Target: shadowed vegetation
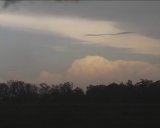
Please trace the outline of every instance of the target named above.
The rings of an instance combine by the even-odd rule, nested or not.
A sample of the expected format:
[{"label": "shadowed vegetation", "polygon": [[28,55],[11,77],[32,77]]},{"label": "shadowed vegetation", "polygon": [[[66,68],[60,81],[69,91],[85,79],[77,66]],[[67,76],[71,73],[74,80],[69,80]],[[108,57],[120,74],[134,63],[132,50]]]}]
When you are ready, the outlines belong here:
[{"label": "shadowed vegetation", "polygon": [[0,83],[0,103],[13,102],[17,103],[36,102],[41,102],[39,103],[48,102],[52,102],[50,103],[59,102],[100,102],[104,103],[117,102],[148,102],[146,103],[155,102],[159,102],[160,100],[160,81],[156,81],[154,82],[150,80],[142,79],[141,81],[136,83],[137,84],[132,84],[132,82],[130,79],[126,84],[122,83],[118,84],[116,83],[112,83],[108,85],[89,85],[86,90],[86,92],[80,88],[78,87],[74,87],[73,83],[67,82],[63,84],[55,85],[49,85],[45,83],[40,83],[39,85],[35,85],[30,83],[26,83],[21,81],[9,81],[6,83]]},{"label": "shadowed vegetation", "polygon": [[132,81],[129,80],[126,84],[122,83],[118,84],[114,83],[107,85],[89,85],[85,92],[80,88],[73,85],[73,83],[67,82],[63,84],[55,85],[50,85],[43,83],[36,85],[19,81],[9,81],[6,83],[0,83],[0,112],[1,120],[0,127],[33,128],[37,127],[42,128],[60,127],[62,128],[66,127],[75,128],[88,128],[107,127],[111,128],[120,127],[139,128],[143,128],[149,126],[158,126],[160,117],[160,81],[154,82],[150,80],[142,80],[136,84],[132,84]]}]

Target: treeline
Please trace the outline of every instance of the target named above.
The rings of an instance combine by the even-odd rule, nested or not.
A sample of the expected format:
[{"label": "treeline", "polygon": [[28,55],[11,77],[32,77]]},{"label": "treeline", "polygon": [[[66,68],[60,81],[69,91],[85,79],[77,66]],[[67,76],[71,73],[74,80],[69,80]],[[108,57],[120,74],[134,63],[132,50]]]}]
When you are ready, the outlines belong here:
[{"label": "treeline", "polygon": [[118,83],[112,83],[108,85],[90,85],[87,87],[85,93],[84,90],[79,87],[75,87],[74,88],[73,83],[67,82],[62,84],[56,85],[49,85],[45,83],[42,83],[37,85],[29,83],[26,83],[22,81],[9,81],[5,83],[0,83],[0,103],[47,103],[45,102],[52,103],[61,102],[65,103],[84,102],[89,102],[93,103],[102,102],[102,103],[119,102],[160,102],[160,81],[157,81],[153,82],[152,80],[142,79],[140,81],[135,84],[133,84],[131,80],[128,80],[128,82],[124,84],[125,83],[116,84]]}]

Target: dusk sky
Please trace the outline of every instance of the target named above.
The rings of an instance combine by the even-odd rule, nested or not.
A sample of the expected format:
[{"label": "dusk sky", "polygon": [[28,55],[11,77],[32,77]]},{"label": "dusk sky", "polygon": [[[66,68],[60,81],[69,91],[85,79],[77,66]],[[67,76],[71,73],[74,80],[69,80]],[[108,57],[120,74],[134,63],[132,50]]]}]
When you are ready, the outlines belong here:
[{"label": "dusk sky", "polygon": [[23,80],[23,81],[36,83],[45,82],[51,84],[55,84],[62,83],[66,81],[70,81],[83,88],[91,84],[107,84],[113,82],[125,82],[129,79],[137,82],[140,78],[145,79],[160,80],[160,70],[160,2],[156,1],[143,1],[139,2],[129,1],[131,2],[123,1],[71,1],[67,2],[35,1],[24,1],[9,5],[7,8],[3,8],[3,1],[0,1],[0,81],[15,80]]}]

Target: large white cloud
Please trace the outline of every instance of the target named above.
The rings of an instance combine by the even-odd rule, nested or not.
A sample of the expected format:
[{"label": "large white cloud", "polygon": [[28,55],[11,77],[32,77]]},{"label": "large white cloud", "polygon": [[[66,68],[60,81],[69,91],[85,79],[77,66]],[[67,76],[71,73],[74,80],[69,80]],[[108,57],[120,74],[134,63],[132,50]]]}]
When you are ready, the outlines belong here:
[{"label": "large white cloud", "polygon": [[45,71],[41,72],[40,76],[37,78],[37,82],[59,83],[61,82],[70,81],[75,83],[75,84],[80,86],[84,88],[85,87],[90,84],[107,84],[113,82],[125,82],[130,79],[134,81],[135,82],[142,78],[147,79],[158,80],[160,75],[160,65],[158,64],[152,64],[144,62],[134,61],[125,61],[121,60],[113,61],[107,59],[100,56],[86,56],[86,57],[79,59],[75,60],[67,71],[62,74],[56,74]]},{"label": "large white cloud", "polygon": [[160,39],[155,39],[136,34],[136,32],[131,34],[123,35],[117,35],[95,36],[85,36],[88,34],[106,34],[122,32],[128,30],[119,29],[116,27],[116,23],[115,22],[92,20],[80,18],[54,16],[54,15],[47,16],[27,15],[8,13],[1,13],[0,16],[0,26],[4,26],[11,27],[20,28],[24,30],[30,30],[41,31],[52,34],[59,34],[59,35],[79,40],[80,43],[95,44],[99,44],[99,45],[115,47],[122,48],[128,48],[132,52],[144,54],[160,55],[160,43],[159,45]]}]

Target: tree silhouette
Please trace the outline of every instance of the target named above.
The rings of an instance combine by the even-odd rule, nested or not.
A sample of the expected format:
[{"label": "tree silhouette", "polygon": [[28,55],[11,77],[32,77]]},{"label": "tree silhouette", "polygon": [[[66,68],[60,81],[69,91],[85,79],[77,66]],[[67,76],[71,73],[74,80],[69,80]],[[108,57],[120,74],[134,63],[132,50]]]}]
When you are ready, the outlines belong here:
[{"label": "tree silhouette", "polygon": [[22,82],[24,81],[14,81],[12,80],[5,83],[0,83],[0,103],[7,102],[87,102],[85,101],[92,102],[159,102],[160,100],[160,81],[157,81],[153,82],[152,80],[142,79],[140,81],[134,84],[133,84],[131,80],[129,80],[126,84],[122,83],[118,84],[114,82],[108,85],[89,85],[87,88],[85,94],[84,91],[79,87],[74,88],[74,84],[70,82],[66,82],[62,84],[56,85],[49,85],[45,83],[41,83],[38,85]]}]

